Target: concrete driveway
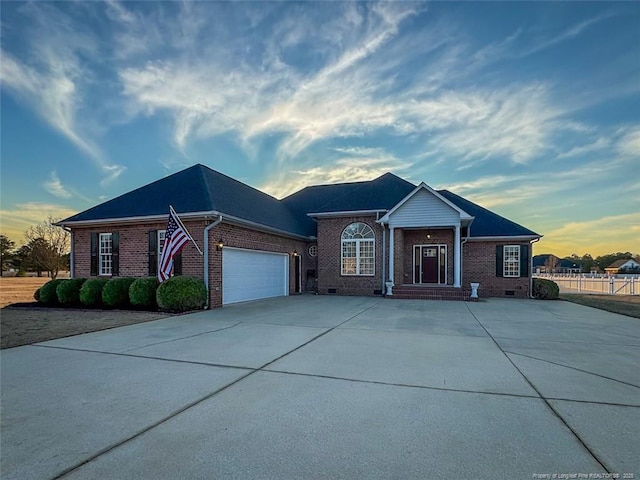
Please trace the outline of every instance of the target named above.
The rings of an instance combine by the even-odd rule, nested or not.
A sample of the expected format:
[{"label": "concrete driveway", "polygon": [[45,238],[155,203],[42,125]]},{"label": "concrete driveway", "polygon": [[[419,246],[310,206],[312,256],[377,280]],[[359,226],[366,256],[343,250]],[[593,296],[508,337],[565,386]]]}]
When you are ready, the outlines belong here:
[{"label": "concrete driveway", "polygon": [[495,299],[478,303],[411,301],[356,297],[297,296],[245,304],[11,349],[1,352],[2,421],[1,472],[2,479],[53,479],[365,478],[528,479],[550,475],[612,473],[640,475],[640,321],[568,303]]}]

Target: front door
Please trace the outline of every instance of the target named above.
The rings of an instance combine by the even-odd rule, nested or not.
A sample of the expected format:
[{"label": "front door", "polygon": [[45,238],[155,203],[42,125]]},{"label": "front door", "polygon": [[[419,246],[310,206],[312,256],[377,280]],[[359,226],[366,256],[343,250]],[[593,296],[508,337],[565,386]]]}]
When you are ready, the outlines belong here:
[{"label": "front door", "polygon": [[446,284],[446,269],[447,261],[445,245],[414,245],[414,283],[423,284]]},{"label": "front door", "polygon": [[422,247],[422,270],[421,283],[439,283],[438,266],[438,260],[437,247]]}]

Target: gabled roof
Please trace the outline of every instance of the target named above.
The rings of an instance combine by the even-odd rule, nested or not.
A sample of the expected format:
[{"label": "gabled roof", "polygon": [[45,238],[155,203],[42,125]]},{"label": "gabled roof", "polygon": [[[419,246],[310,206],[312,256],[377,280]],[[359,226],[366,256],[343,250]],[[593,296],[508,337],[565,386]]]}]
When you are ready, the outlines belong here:
[{"label": "gabled roof", "polygon": [[[147,217],[161,217],[168,214],[168,206],[172,205],[178,214],[215,213],[251,224],[256,224],[293,235],[311,237],[316,235],[318,225],[307,214],[318,213],[390,210],[415,189],[415,185],[391,173],[387,173],[371,181],[311,186],[280,200],[201,164],[198,164],[127,193],[63,220],[58,224],[69,225],[114,220],[136,219]],[[440,190],[436,193],[442,196],[446,201],[475,218],[471,227],[471,237],[520,236],[540,237],[536,233],[446,190]]]},{"label": "gabled roof", "polygon": [[386,223],[389,221],[389,216],[399,209],[404,204],[408,201],[421,190],[425,191],[432,195],[440,201],[457,212],[460,216],[461,219],[468,220],[472,220],[472,217],[466,212],[455,204],[427,185],[426,183],[422,182],[416,187],[398,203],[394,205],[380,221]]},{"label": "gabled roof", "polygon": [[624,259],[621,259],[617,260],[610,265],[605,268],[607,269],[619,268],[621,267],[625,264],[630,261],[637,263],[633,258],[628,258]]},{"label": "gabled roof", "polygon": [[217,212],[290,233],[308,236],[308,230],[283,203],[267,194],[200,164],[198,164],[122,195],[64,220],[60,224],[76,222],[160,215],[168,215],[169,205],[172,205],[178,214],[194,212]]},{"label": "gabled roof", "polygon": [[439,194],[446,198],[473,217],[475,218],[470,229],[471,233],[470,237],[490,237],[513,236],[521,236],[540,237],[540,235],[524,227],[461,197],[447,190],[438,190]]}]

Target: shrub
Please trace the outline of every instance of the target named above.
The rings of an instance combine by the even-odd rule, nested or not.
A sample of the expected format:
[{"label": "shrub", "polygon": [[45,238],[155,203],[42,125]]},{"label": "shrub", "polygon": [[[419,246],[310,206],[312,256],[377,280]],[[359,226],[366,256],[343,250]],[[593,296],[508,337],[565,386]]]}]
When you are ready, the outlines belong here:
[{"label": "shrub", "polygon": [[26,270],[22,269],[19,269],[16,273],[15,277],[26,277],[28,276]]},{"label": "shrub", "polygon": [[84,282],[80,290],[80,300],[82,304],[93,307],[102,305],[102,292],[103,288],[109,280],[105,278],[90,278]]},{"label": "shrub", "polygon": [[126,277],[121,277],[117,278],[113,278],[107,282],[102,291],[102,301],[107,307],[118,308],[127,307],[129,304],[129,288],[136,278]]},{"label": "shrub", "polygon": [[156,277],[145,277],[141,278],[137,278],[129,287],[129,300],[131,305],[142,308],[151,308],[155,309],[157,307],[156,300],[156,291],[158,287],[158,283]]},{"label": "shrub", "polygon": [[533,278],[533,296],[538,299],[549,300],[557,299],[559,295],[559,289],[558,285],[554,282],[550,280],[538,278]]},{"label": "shrub", "polygon": [[64,305],[76,305],[80,303],[80,290],[83,284],[87,280],[84,278],[76,278],[72,279],[67,279],[62,281],[56,288],[58,302]]},{"label": "shrub", "polygon": [[58,303],[58,299],[56,290],[58,285],[64,280],[60,279],[56,279],[48,282],[42,286],[39,290],[39,301],[46,304],[50,305],[54,305]]},{"label": "shrub", "polygon": [[207,291],[203,281],[197,278],[184,276],[175,276],[160,284],[157,290],[156,296],[157,304],[161,309],[178,312],[183,312],[191,310],[202,309],[206,303],[207,295]]},{"label": "shrub", "polygon": [[40,302],[40,293],[41,287],[34,292],[34,299],[38,302]]}]

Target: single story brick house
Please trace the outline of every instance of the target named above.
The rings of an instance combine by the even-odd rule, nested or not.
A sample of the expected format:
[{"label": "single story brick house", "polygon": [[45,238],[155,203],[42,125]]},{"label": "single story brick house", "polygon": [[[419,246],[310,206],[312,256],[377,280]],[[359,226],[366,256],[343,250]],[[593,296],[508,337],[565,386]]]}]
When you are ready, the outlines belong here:
[{"label": "single story brick house", "polygon": [[[479,296],[509,296],[525,298],[529,295],[531,278],[531,244],[542,236],[446,190],[436,191],[425,184],[415,185],[389,172],[372,181],[310,186],[279,200],[230,177],[198,164],[60,221],[59,225],[71,231],[71,274],[75,277],[156,275],[169,208],[173,206],[194,239],[203,250],[202,256],[190,241],[175,262],[174,273],[203,278],[209,292],[209,307],[216,307],[237,302],[311,291],[321,294],[356,295],[380,295],[390,293],[397,297],[419,296],[424,293],[442,292],[441,298],[462,298],[472,282],[480,282]],[[393,285],[392,291],[387,291],[387,282]]]}]

